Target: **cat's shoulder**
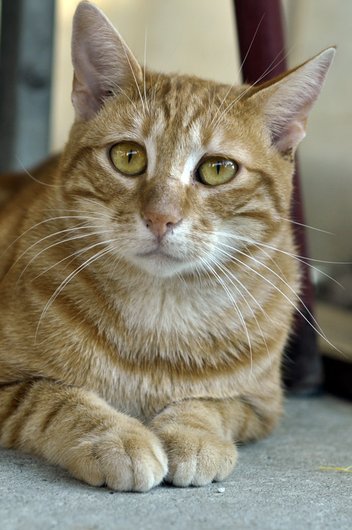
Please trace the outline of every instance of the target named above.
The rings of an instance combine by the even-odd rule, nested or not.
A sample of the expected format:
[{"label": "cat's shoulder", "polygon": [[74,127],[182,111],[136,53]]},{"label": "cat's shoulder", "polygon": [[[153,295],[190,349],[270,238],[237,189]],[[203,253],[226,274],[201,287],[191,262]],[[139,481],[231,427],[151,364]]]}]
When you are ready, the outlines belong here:
[{"label": "cat's shoulder", "polygon": [[29,171],[24,167],[23,171],[9,172],[0,174],[0,209],[2,210],[11,200],[15,198],[32,184],[35,183],[43,183],[44,186],[49,181],[58,168],[61,155],[59,153],[51,156],[39,165]]}]

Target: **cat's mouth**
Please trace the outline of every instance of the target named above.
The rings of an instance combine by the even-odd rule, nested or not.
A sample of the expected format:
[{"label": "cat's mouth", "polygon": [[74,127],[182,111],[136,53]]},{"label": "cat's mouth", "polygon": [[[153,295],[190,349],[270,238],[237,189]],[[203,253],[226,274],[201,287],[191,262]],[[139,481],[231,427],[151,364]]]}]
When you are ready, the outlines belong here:
[{"label": "cat's mouth", "polygon": [[150,251],[136,254],[138,257],[147,258],[154,258],[163,260],[167,260],[177,262],[181,262],[185,261],[176,256],[170,254],[159,248],[157,248]]}]

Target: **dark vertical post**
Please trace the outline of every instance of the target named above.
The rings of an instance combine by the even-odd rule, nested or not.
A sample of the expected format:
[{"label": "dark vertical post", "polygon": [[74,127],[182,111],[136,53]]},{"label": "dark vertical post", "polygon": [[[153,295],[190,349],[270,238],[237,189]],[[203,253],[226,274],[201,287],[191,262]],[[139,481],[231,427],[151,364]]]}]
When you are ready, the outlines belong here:
[{"label": "dark vertical post", "polygon": [[52,57],[53,44],[55,0],[2,0],[1,5],[0,77],[0,171],[11,169],[21,169],[22,165],[29,166],[47,155],[49,143],[49,127]]},{"label": "dark vertical post", "polygon": [[[285,71],[286,67],[281,0],[234,0],[237,30],[240,49],[241,59],[244,63],[242,69],[244,81],[249,83],[264,82]],[[322,380],[322,374],[320,358],[318,352],[316,334],[311,326],[297,312],[295,324],[295,334],[287,347],[284,378],[288,389],[297,393],[312,393],[320,387]],[[300,185],[299,169],[296,159],[296,170],[294,178],[294,189],[292,215],[293,220],[299,223],[304,223],[304,218]],[[303,287],[301,297],[311,313],[313,312],[314,298],[308,267],[302,263]],[[304,228],[296,224],[295,229],[296,244],[300,255],[307,256],[307,246]],[[308,321],[312,320],[308,312],[302,306],[300,309]]]}]

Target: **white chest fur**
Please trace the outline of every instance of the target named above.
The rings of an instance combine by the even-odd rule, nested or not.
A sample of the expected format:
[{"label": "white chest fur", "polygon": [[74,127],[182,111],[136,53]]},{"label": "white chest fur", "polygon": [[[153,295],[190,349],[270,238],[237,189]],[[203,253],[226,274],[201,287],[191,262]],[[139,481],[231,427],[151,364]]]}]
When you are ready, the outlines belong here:
[{"label": "white chest fur", "polygon": [[[200,353],[199,344],[206,344],[207,337],[211,334],[221,337],[231,336],[243,328],[243,324],[237,315],[237,310],[234,306],[235,298],[231,300],[219,286],[209,285],[207,289],[196,284],[191,286],[180,285],[178,289],[165,287],[161,289],[154,285],[131,290],[131,295],[123,302],[116,298],[116,311],[121,313],[124,324],[124,337],[110,322],[107,335],[113,351],[116,351],[116,361],[98,348],[92,353],[91,362],[92,377],[90,379],[94,387],[106,400],[119,410],[140,418],[149,417],[161,410],[170,402],[192,398],[208,398],[217,399],[235,397],[257,384],[256,376],[250,371],[239,368],[235,373],[219,373],[195,378],[192,372],[185,372],[181,378],[173,371],[166,368],[168,363],[175,363],[181,359],[184,366],[203,360],[195,355]],[[152,366],[156,354],[162,360],[166,369],[148,370],[143,371],[142,366],[148,367],[148,358]],[[264,364],[271,362],[269,356]],[[221,355],[222,351],[217,351],[215,355]]]}]

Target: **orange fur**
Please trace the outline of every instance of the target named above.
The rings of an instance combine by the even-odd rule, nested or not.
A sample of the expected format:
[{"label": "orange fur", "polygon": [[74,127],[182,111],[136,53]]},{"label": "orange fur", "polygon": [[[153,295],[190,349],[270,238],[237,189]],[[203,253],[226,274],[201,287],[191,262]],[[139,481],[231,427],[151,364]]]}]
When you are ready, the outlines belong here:
[{"label": "orange fur", "polygon": [[[15,447],[38,454],[68,469],[75,476],[93,485],[106,484],[115,489],[146,491],[165,477],[176,485],[200,485],[227,477],[236,462],[235,441],[256,439],[270,432],[280,416],[282,393],[280,379],[281,355],[291,327],[294,308],[299,305],[299,276],[289,218],[293,165],[290,157],[274,143],[266,110],[268,101],[285,96],[300,69],[262,89],[226,86],[188,76],[164,75],[139,71],[135,61],[133,79],[120,53],[123,86],[106,92],[107,75],[102,71],[103,103],[86,82],[77,51],[74,97],[77,118],[63,154],[33,173],[37,181],[25,184],[6,204],[0,215],[0,420],[0,443],[6,447]],[[113,168],[108,156],[109,146],[127,138],[147,147],[148,167],[145,174],[126,178]],[[240,169],[234,180],[216,187],[205,186],[195,178],[196,167],[204,155],[222,155],[238,162]],[[81,2],[75,20],[74,45],[79,46],[80,33],[97,24],[113,32],[104,16],[88,2]],[[158,242],[144,220],[145,212],[151,212],[161,222],[176,215],[181,221]],[[302,129],[288,121],[280,125],[280,147]],[[106,37],[121,42],[114,32]],[[306,119],[296,112],[297,124]]]}]

